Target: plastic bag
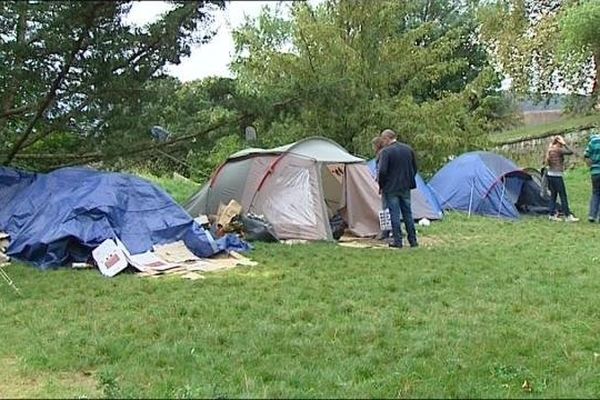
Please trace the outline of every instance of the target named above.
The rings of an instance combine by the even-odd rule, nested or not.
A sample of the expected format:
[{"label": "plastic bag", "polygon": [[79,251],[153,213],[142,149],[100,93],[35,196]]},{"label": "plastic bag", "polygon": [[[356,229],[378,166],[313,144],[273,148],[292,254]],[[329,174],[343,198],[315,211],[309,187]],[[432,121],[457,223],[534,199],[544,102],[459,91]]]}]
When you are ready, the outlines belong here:
[{"label": "plastic bag", "polygon": [[332,235],[335,240],[339,240],[343,235],[347,227],[346,223],[339,213],[338,213],[331,218],[329,222],[330,224]]},{"label": "plastic bag", "polygon": [[243,225],[244,236],[246,240],[251,241],[273,242],[277,242],[278,239],[270,223],[263,218],[251,214],[241,217],[240,220]]}]

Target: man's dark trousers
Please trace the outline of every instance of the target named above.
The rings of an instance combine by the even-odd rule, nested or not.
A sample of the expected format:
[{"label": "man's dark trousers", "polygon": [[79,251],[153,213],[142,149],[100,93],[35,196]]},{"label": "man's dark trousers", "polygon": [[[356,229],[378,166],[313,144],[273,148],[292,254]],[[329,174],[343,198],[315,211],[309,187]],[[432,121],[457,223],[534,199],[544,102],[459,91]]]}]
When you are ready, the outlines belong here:
[{"label": "man's dark trousers", "polygon": [[411,207],[411,193],[409,189],[405,191],[390,193],[384,193],[385,198],[390,214],[394,242],[394,246],[402,247],[401,215],[406,228],[408,240],[411,246],[416,246],[417,244],[416,232]]}]

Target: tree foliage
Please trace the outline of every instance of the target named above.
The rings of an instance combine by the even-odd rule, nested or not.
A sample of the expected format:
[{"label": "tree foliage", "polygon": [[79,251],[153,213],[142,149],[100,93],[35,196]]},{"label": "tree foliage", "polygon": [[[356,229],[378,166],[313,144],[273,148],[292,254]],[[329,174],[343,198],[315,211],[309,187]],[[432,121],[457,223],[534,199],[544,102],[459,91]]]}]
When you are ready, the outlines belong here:
[{"label": "tree foliage", "polygon": [[591,92],[597,98],[600,87],[598,87],[600,58],[600,3],[593,0],[496,0],[481,9],[479,15],[482,22],[482,36],[491,49],[502,72],[512,78],[513,89],[518,93],[527,94],[533,93],[542,95],[551,93],[564,89],[574,92]]},{"label": "tree foliage", "polygon": [[[63,143],[55,151],[99,152],[108,153],[140,141],[139,129],[144,125],[138,120],[147,98],[144,89],[145,83],[162,72],[162,67],[167,63],[179,63],[182,56],[189,55],[192,44],[206,42],[214,33],[210,28],[212,10],[224,6],[222,1],[171,1],[171,10],[154,22],[143,27],[135,27],[127,24],[124,18],[133,3],[129,1],[52,2],[30,1],[2,1],[0,16],[0,89],[3,94],[0,104],[0,163],[11,164],[24,159],[23,154],[43,150],[54,152],[56,143]],[[33,154],[39,158],[44,154]]]},{"label": "tree foliage", "polygon": [[485,130],[497,127],[500,98],[495,91],[501,82],[488,63],[486,51],[477,39],[477,26],[472,6],[461,1],[343,1],[329,0],[315,7],[305,3],[294,3],[290,9],[290,18],[285,18],[274,10],[267,10],[235,31],[236,57],[232,67],[236,74],[241,93],[280,103],[281,107],[258,116],[256,123],[263,144],[275,145],[313,135],[330,137],[356,153],[366,155],[370,154],[370,139],[387,126],[396,129],[403,140],[412,144],[419,152],[422,164],[428,170],[440,165],[448,155],[481,146],[485,141]]}]

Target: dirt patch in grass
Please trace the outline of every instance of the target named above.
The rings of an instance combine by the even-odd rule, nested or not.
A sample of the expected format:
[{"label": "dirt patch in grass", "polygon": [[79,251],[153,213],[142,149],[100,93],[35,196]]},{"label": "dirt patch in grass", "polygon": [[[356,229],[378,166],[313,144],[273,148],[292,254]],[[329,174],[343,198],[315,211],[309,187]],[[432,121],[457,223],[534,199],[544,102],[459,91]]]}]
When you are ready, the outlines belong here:
[{"label": "dirt patch in grass", "polygon": [[[359,238],[351,236],[344,236],[339,240],[338,244],[343,247],[358,248],[381,249],[389,249],[388,243],[386,241],[370,238]],[[432,236],[423,236],[419,235],[418,239],[420,247],[436,247],[445,244],[444,240],[440,237]]]},{"label": "dirt patch in grass", "polygon": [[91,373],[70,372],[50,373],[34,371],[26,372],[21,368],[21,363],[17,357],[0,357],[0,399],[11,398],[30,398],[69,397],[73,398],[80,397],[99,397],[103,394],[98,388],[98,384]]}]

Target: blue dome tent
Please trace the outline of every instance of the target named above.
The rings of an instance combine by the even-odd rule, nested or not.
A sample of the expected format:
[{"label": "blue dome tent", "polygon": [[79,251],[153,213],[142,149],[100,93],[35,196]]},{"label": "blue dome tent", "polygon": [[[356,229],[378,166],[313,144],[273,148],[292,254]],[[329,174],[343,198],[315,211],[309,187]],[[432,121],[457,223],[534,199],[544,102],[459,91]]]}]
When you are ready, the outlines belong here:
[{"label": "blue dome tent", "polygon": [[[438,220],[443,218],[443,211],[436,196],[428,185],[418,173],[415,178],[418,187],[411,192],[413,215],[416,220],[426,218],[432,220]],[[377,175],[377,167],[376,160],[372,159],[366,163],[372,176],[376,179]]]},{"label": "blue dome tent", "polygon": [[512,161],[500,155],[490,152],[477,151],[466,153],[448,163],[433,177],[429,183],[444,210],[457,210],[480,215],[513,219],[519,217],[521,212],[547,212],[548,200],[540,195],[541,190],[537,181],[533,180],[529,173],[521,169]]}]

